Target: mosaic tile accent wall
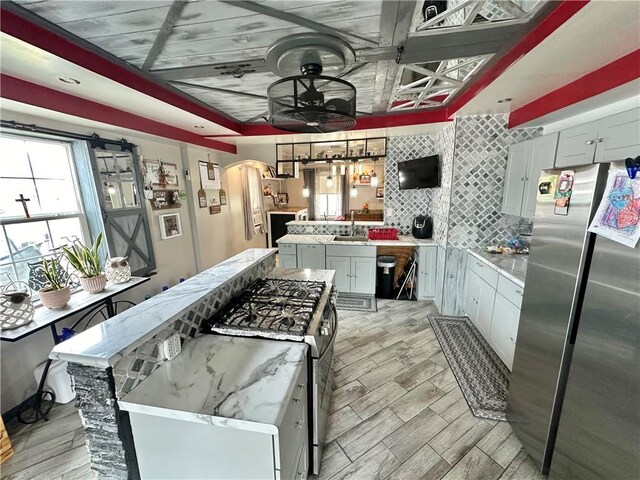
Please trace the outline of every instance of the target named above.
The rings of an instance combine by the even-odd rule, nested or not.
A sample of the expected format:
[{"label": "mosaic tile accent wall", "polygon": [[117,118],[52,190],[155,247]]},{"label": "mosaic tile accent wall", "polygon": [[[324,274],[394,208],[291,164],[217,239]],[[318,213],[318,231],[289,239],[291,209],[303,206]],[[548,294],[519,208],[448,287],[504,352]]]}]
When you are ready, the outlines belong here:
[{"label": "mosaic tile accent wall", "polygon": [[387,156],[385,162],[385,190],[384,209],[385,225],[399,229],[402,234],[410,234],[412,222],[415,216],[422,214],[426,215],[430,214],[431,197],[434,189],[400,190],[398,183],[398,162],[435,154],[436,150],[434,137],[427,135],[419,135],[415,136],[407,136],[389,137],[387,145]]},{"label": "mosaic tile accent wall", "polygon": [[448,246],[460,248],[474,248],[503,241],[509,237],[517,226],[523,222],[521,218],[500,213],[501,208],[509,145],[527,140],[542,134],[542,128],[507,130],[508,115],[504,114],[461,117],[457,117],[455,123],[455,156],[451,197],[451,208],[449,215]]},{"label": "mosaic tile accent wall", "polygon": [[436,135],[435,140],[436,151],[440,157],[441,181],[441,187],[434,190],[432,195],[431,214],[434,224],[433,239],[441,246],[446,246],[449,222],[449,212],[451,205],[451,189],[453,178],[453,172],[455,145],[455,124],[451,123]]},{"label": "mosaic tile accent wall", "polygon": [[[344,225],[310,225],[306,226],[298,225],[287,226],[287,233],[291,234],[324,235],[349,235],[350,226]],[[307,231],[308,228],[312,228],[312,232]],[[361,230],[364,227],[360,227]]]},{"label": "mosaic tile accent wall", "polygon": [[167,338],[175,333],[179,334],[183,343],[189,341],[199,330],[203,321],[209,318],[232,298],[239,294],[255,280],[265,277],[267,273],[275,268],[275,255],[270,255],[260,263],[245,271],[235,279],[215,289],[199,304],[195,306],[181,318],[175,321],[173,325],[166,328],[121,359],[113,368],[117,398],[121,398],[142,382],[166,361],[160,353],[158,346]]}]

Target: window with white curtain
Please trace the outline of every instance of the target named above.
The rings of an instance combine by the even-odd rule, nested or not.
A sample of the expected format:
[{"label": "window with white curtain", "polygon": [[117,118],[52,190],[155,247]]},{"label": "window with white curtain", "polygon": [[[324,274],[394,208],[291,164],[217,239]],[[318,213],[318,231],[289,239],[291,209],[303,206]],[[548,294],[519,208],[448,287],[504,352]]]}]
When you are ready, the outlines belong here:
[{"label": "window with white curtain", "polygon": [[[342,216],[342,177],[339,175],[331,176],[331,170],[322,170],[318,169],[316,172],[315,197],[315,216],[316,220],[322,220],[325,216],[329,219],[333,219],[338,216]],[[332,185],[328,186],[329,177],[332,177]]]}]

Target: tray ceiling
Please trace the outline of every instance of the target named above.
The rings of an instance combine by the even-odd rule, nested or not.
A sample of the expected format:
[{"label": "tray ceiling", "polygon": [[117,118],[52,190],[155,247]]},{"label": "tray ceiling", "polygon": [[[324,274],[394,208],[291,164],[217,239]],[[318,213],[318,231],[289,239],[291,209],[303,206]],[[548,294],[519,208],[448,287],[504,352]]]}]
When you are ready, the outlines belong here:
[{"label": "tray ceiling", "polygon": [[527,24],[541,8],[542,2],[535,0],[449,0],[447,11],[426,23],[422,17],[422,2],[369,0],[365,1],[275,0],[253,2],[212,0],[184,2],[150,1],[109,1],[17,0],[17,4],[56,26],[139,69],[146,71],[160,83],[166,83],[241,122],[260,122],[267,109],[266,93],[268,85],[279,78],[265,67],[264,58],[268,48],[276,41],[291,34],[318,31],[339,36],[351,44],[356,52],[356,66],[342,77],[357,88],[357,108],[359,115],[394,111],[442,107],[478,75],[485,64],[524,34]]}]

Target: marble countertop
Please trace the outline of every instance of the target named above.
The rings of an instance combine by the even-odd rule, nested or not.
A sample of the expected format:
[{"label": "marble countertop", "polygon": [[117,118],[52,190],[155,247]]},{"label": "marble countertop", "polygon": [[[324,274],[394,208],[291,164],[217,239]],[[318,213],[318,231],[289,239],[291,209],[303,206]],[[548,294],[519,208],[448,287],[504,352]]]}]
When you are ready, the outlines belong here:
[{"label": "marble countertop", "polygon": [[493,254],[478,250],[469,249],[468,252],[475,257],[482,261],[501,274],[521,287],[524,288],[525,279],[528,259],[528,255],[515,255]]},{"label": "marble countertop", "polygon": [[[326,220],[328,221],[320,220],[294,221],[286,222],[286,225],[309,226],[317,225],[320,226],[328,225],[333,226],[350,226],[352,221],[348,220]],[[358,226],[384,227],[385,226],[383,221],[355,221],[355,225]]]},{"label": "marble countertop", "polygon": [[200,273],[173,287],[85,331],[54,347],[50,354],[50,358],[103,368],[112,366],[125,355],[175,321],[206,296],[247,269],[261,262],[267,257],[276,253],[276,249],[249,249]]},{"label": "marble countertop", "polygon": [[304,365],[308,346],[304,343],[214,335],[201,335],[186,343],[182,352],[174,359],[165,363],[142,383],[119,401],[122,410],[205,424],[276,434],[292,395],[297,387],[296,381]]},{"label": "marble countertop", "polygon": [[398,240],[379,240],[357,241],[334,241],[333,238],[337,235],[288,234],[277,240],[277,243],[308,244],[352,245],[357,245],[361,246],[365,245],[374,246],[422,246],[437,245],[433,239],[417,239],[411,236],[405,235],[398,235]]},{"label": "marble countertop", "polygon": [[266,275],[266,278],[280,279],[324,282],[327,284],[333,284],[335,281],[336,272],[333,270],[309,269],[277,268]]}]

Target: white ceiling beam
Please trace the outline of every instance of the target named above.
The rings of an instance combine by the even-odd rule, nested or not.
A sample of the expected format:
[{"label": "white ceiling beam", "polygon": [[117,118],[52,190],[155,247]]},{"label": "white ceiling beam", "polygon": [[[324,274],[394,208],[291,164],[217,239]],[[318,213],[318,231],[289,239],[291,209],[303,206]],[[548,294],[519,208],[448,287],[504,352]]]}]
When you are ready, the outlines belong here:
[{"label": "white ceiling beam", "polygon": [[157,35],[151,48],[142,66],[143,71],[148,72],[162,51],[167,40],[175,24],[178,20],[188,2],[180,0],[174,0]]},{"label": "white ceiling beam", "polygon": [[218,0],[224,3],[282,20],[323,33],[339,37],[354,43],[371,47],[377,47],[378,43],[370,39],[322,24],[291,13],[273,8],[266,5],[244,0]]}]

